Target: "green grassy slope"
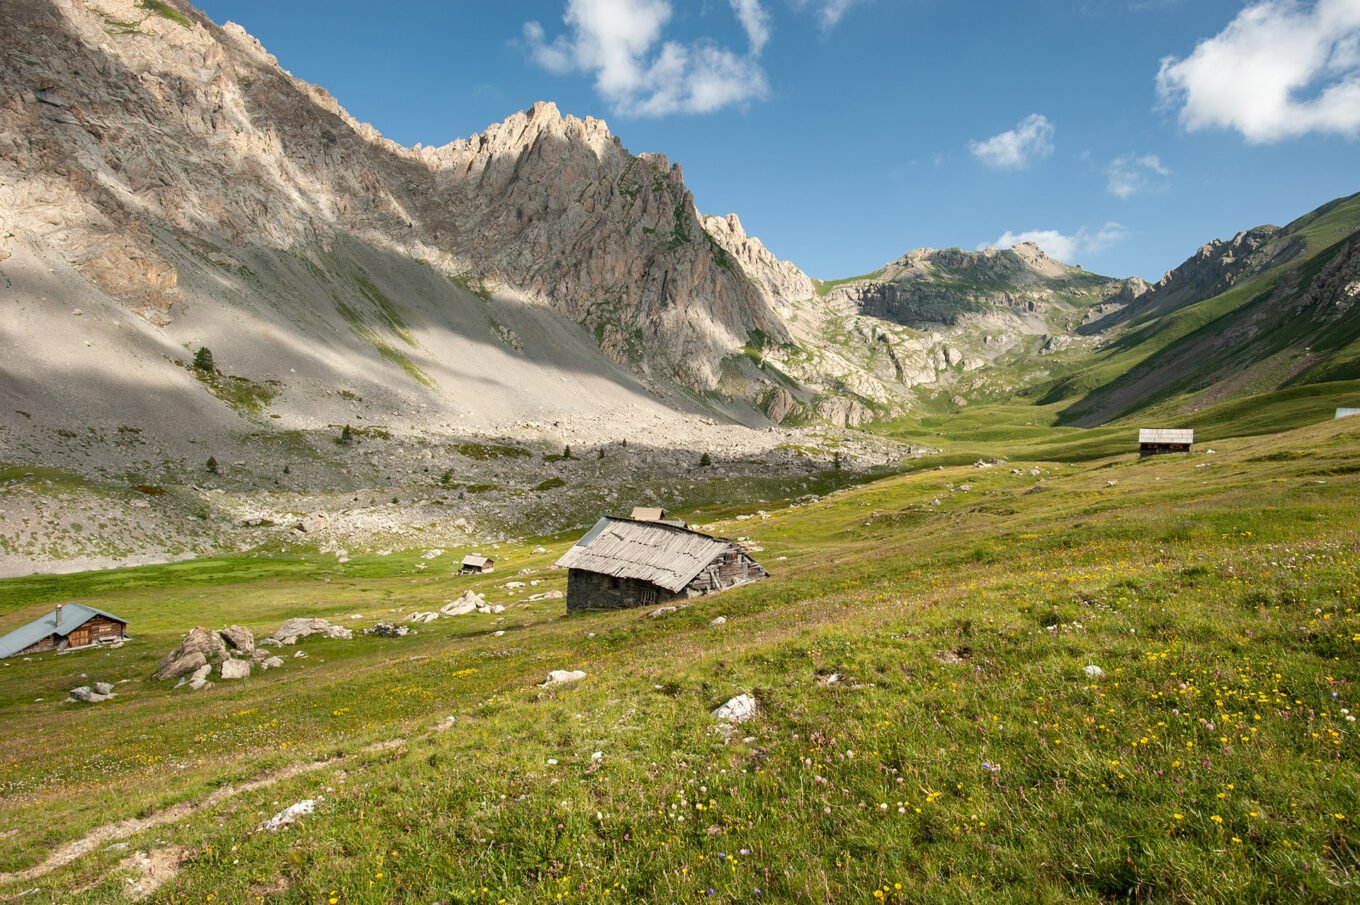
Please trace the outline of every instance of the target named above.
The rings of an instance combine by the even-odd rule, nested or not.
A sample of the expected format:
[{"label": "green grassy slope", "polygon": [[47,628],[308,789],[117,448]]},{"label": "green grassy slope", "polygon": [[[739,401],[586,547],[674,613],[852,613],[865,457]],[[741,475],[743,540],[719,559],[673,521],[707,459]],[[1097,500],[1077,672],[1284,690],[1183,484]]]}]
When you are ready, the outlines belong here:
[{"label": "green grassy slope", "polygon": [[[1360,199],[1360,195],[1336,200],[1288,225],[1282,235],[1302,238],[1304,250],[1296,257],[1239,284],[1221,294],[1152,319],[1132,322],[1126,331],[1084,365],[1057,382],[1041,401],[1046,404],[1065,403],[1062,421],[1087,427],[1170,398],[1222,385],[1225,396],[1273,390],[1295,379],[1300,372],[1312,367],[1308,382],[1354,378],[1354,363],[1360,360],[1360,311],[1347,314],[1339,324],[1327,319],[1325,312],[1291,306],[1327,262],[1345,251],[1347,243],[1360,229]],[[1285,299],[1277,292],[1282,280],[1289,282]],[[1241,376],[1242,386],[1230,383]]]},{"label": "green grassy slope", "polygon": [[[403,902],[809,901],[1346,900],[1356,895],[1360,785],[1354,724],[1360,585],[1354,500],[1360,481],[1360,418],[1220,443],[1214,456],[1103,459],[1084,464],[932,470],[882,481],[716,528],[757,541],[775,577],[655,619],[640,611],[564,616],[560,600],[529,603],[499,586],[512,577],[560,589],[565,577],[545,568],[569,540],[502,550],[500,573],[469,579],[413,554],[350,563],[246,561],[145,573],[152,580],[102,586],[72,575],[71,594],[130,618],[137,641],[121,649],[0,664],[0,716],[8,741],[0,760],[0,896],[36,888],[36,901],[117,902],[134,868],[118,866],[136,849],[172,854],[180,869],[155,896],[158,901]],[[435,605],[469,587],[484,589],[507,613],[436,621],[406,639],[305,642],[283,668],[192,694],[146,678],[188,625],[239,622],[260,629],[307,612],[358,625]],[[40,876],[13,876],[101,825],[193,806],[224,786],[297,764],[314,766],[123,837],[108,834],[72,863]],[[761,714],[725,739],[707,712],[740,691],[756,695]],[[126,680],[113,700],[93,707],[59,703],[67,688],[99,679]],[[40,611],[22,582],[0,584],[4,628]],[[261,821],[301,798],[319,799],[316,813],[280,833],[255,831]],[[536,686],[551,668],[586,670],[581,684],[552,690]],[[1010,429],[1039,446],[1046,437],[1012,413]]]}]

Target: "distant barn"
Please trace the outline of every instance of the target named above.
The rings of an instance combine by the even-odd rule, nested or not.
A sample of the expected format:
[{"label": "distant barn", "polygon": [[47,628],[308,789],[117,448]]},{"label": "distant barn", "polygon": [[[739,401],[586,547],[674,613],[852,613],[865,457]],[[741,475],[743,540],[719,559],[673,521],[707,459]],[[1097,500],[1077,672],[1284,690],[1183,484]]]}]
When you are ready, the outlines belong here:
[{"label": "distant barn", "polygon": [[604,517],[555,563],[568,569],[567,610],[616,609],[651,605],[707,594],[768,577],[770,573],[734,543],[666,522]]},{"label": "distant barn", "polygon": [[126,621],[111,614],[79,604],[57,604],[52,612],[0,638],[0,658],[87,647],[102,642],[126,639]]},{"label": "distant barn", "polygon": [[1336,409],[1335,419],[1339,419],[1353,416],[1360,415],[1360,408],[1351,408],[1343,407]]},{"label": "distant barn", "polygon": [[1139,429],[1139,447],[1140,457],[1168,453],[1190,453],[1194,439],[1194,429],[1163,429]]},{"label": "distant barn", "polygon": [[490,572],[494,570],[494,559],[476,554],[468,554],[463,559],[459,573],[466,574]]}]

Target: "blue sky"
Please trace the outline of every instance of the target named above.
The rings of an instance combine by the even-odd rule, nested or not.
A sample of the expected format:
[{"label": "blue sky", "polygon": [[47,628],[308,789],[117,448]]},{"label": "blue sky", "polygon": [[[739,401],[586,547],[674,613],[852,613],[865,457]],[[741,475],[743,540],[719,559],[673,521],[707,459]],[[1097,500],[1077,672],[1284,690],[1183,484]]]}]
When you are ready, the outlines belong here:
[{"label": "blue sky", "polygon": [[214,21],[238,21],[294,74],[328,88],[352,114],[400,143],[436,145],[471,134],[540,99],[554,100],[564,113],[602,117],[632,152],[659,151],[681,164],[701,211],[739,214],[749,232],[817,278],[865,273],[917,246],[978,248],[1033,236],[1052,253],[1101,273],[1157,278],[1209,240],[1266,222],[1282,224],[1330,199],[1360,190],[1360,0],[993,0],[528,0],[499,4],[408,0],[398,8],[331,0],[199,0]]}]

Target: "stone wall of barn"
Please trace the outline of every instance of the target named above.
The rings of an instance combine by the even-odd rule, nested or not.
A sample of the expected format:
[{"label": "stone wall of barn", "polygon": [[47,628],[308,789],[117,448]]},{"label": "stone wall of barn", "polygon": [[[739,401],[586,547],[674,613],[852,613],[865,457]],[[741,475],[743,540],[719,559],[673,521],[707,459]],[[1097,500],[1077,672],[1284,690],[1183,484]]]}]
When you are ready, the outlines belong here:
[{"label": "stone wall of barn", "polygon": [[634,579],[619,578],[577,569],[570,569],[568,575],[567,611],[622,609],[660,604],[673,599],[676,595],[654,585]]}]

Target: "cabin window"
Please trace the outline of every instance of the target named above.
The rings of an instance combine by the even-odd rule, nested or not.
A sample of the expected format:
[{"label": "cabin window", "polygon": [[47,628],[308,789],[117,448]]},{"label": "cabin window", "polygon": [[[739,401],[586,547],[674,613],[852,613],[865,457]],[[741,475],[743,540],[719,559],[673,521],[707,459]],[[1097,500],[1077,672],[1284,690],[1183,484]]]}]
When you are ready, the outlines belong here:
[{"label": "cabin window", "polygon": [[657,603],[657,593],[655,588],[650,587],[646,587],[641,590],[640,600],[642,605],[651,605]]}]

